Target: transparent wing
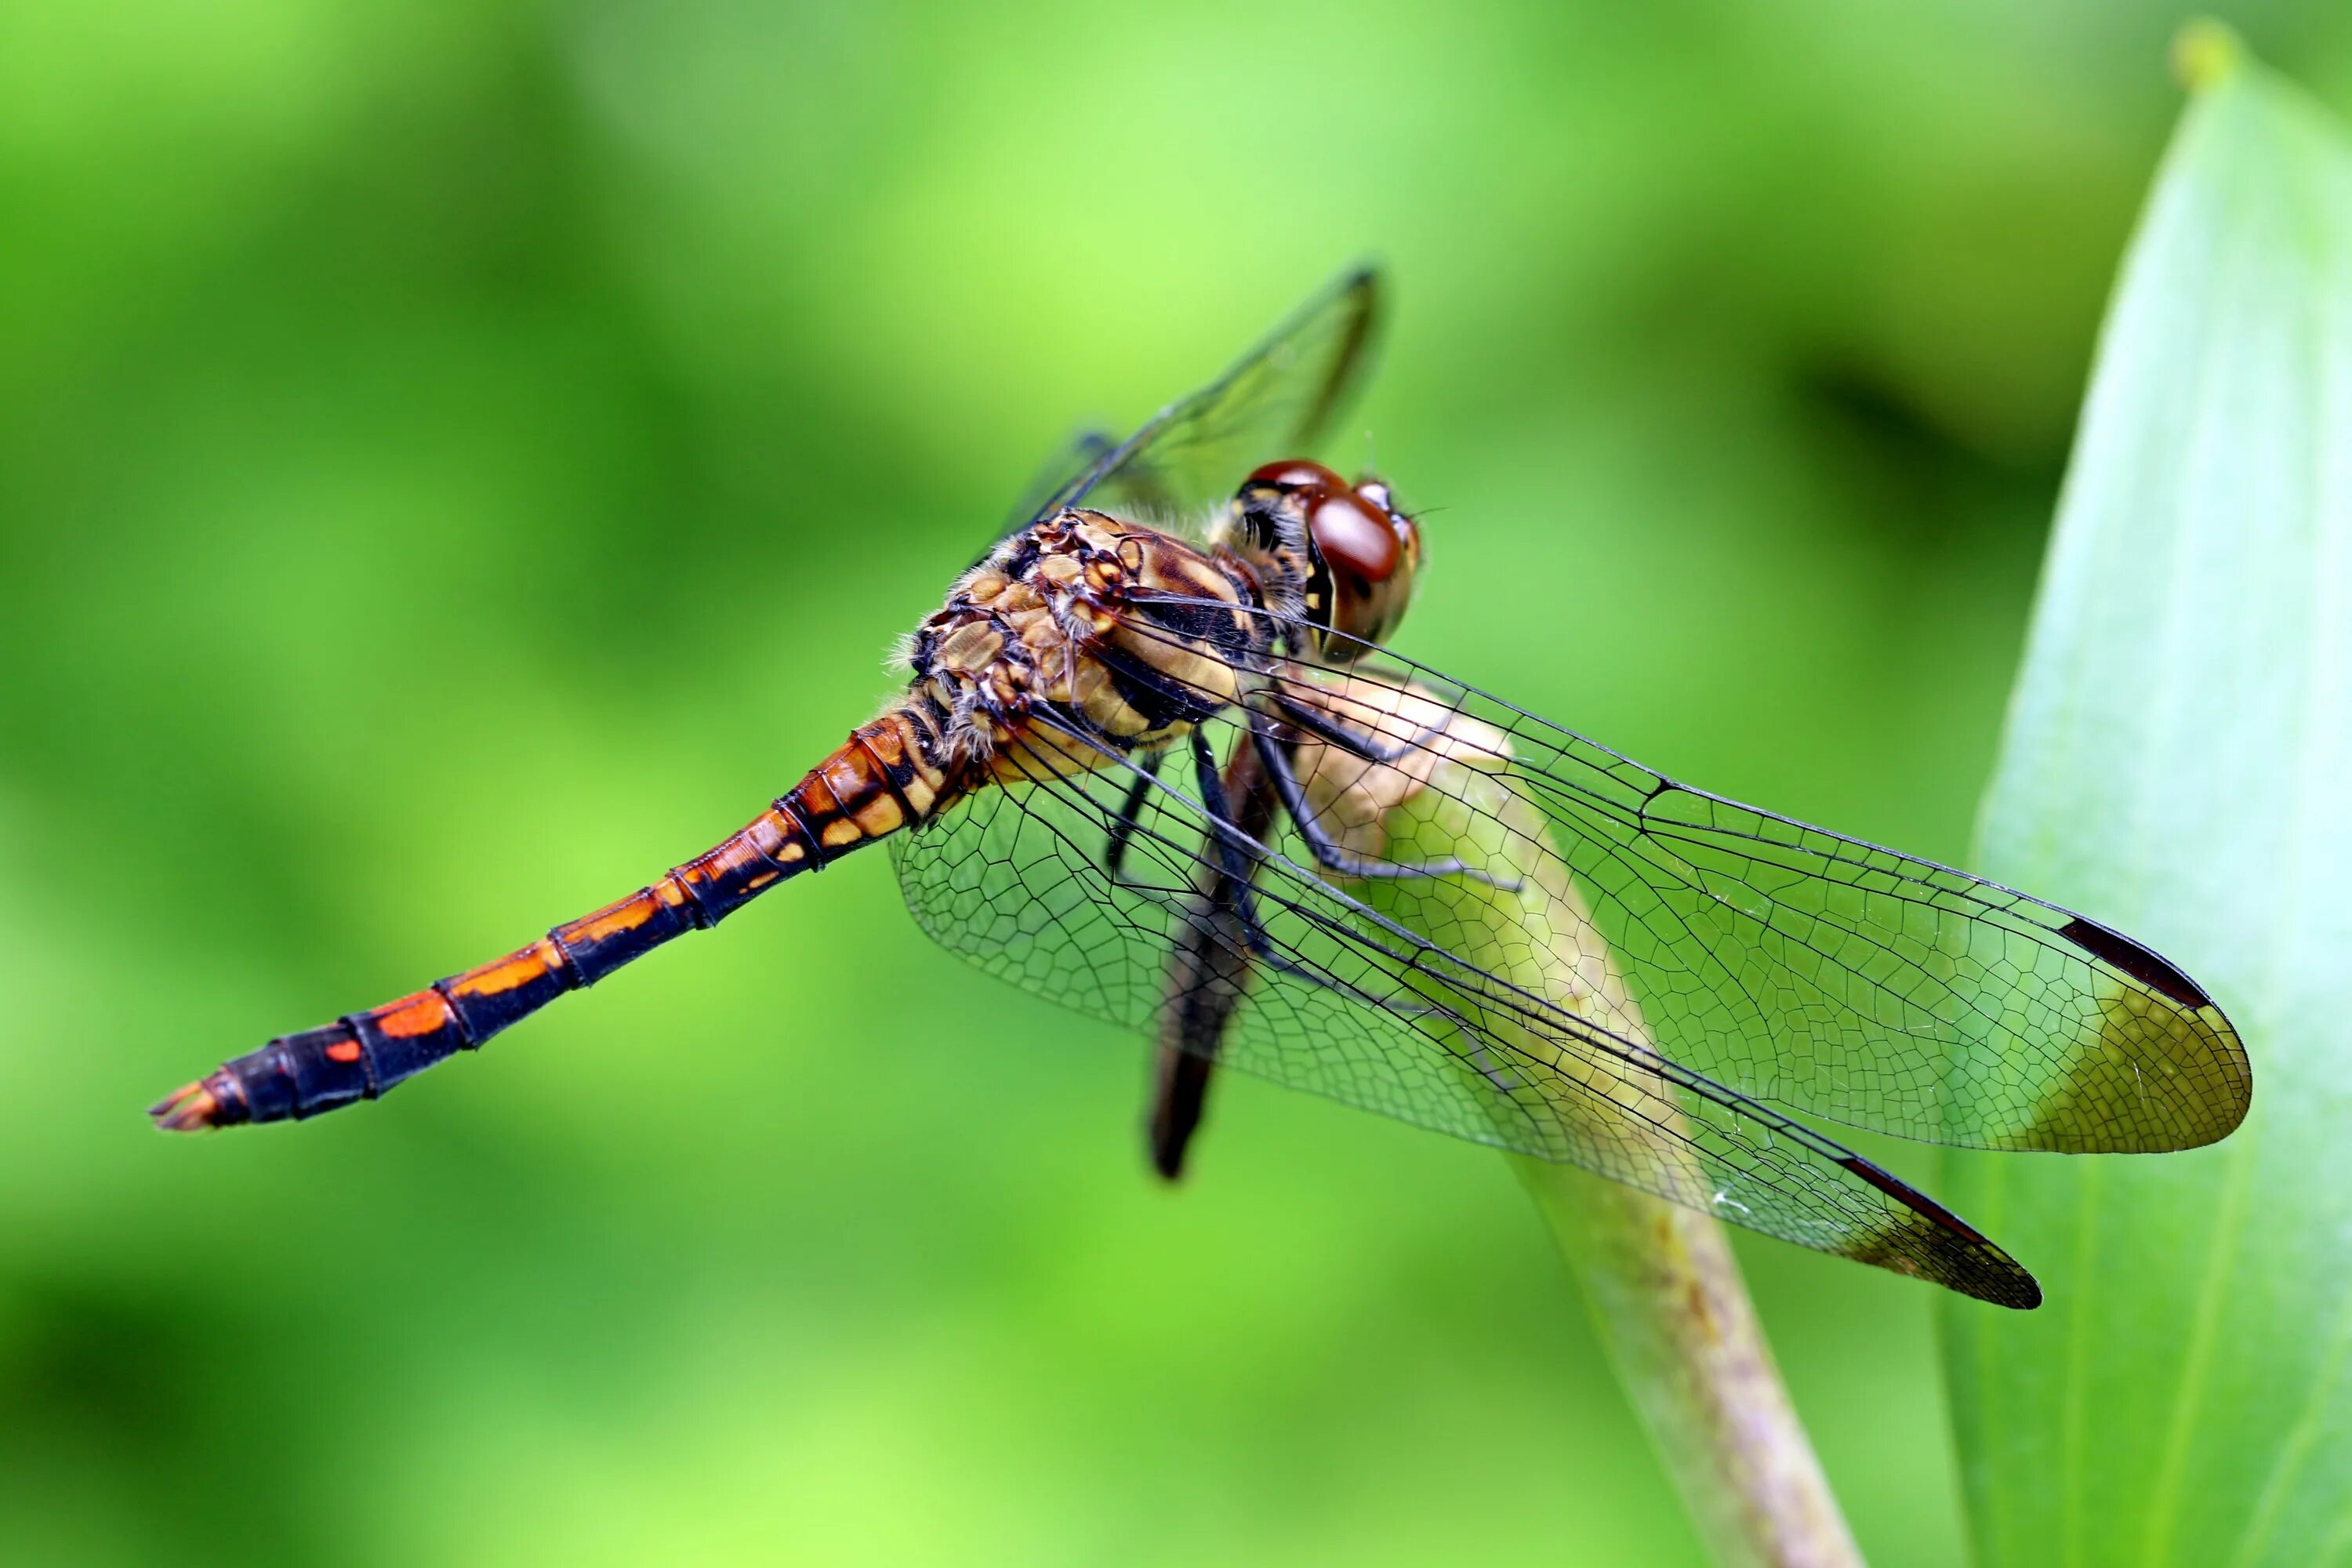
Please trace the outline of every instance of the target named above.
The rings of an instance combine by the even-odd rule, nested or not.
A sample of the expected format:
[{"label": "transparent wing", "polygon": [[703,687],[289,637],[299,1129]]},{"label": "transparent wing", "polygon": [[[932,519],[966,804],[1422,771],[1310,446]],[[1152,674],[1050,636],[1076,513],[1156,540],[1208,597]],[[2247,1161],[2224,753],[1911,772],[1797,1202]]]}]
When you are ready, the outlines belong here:
[{"label": "transparent wing", "polygon": [[1743,1094],[1841,1122],[1924,1141],[2003,1150],[2156,1152],[2201,1146],[2231,1132],[2251,1104],[2251,1067],[2233,1026],[2190,978],[2148,948],[2080,915],[1984,879],[1725,799],[1673,781],[1599,744],[1383,650],[1365,649],[1364,661],[1393,671],[1381,682],[1283,664],[1268,669],[1259,702],[1269,710],[1333,702],[1335,688],[1357,688],[1365,738],[1408,750],[1424,742],[1383,709],[1382,689],[1448,691],[1449,712],[1492,729],[1513,759],[1507,788],[1542,824],[1543,845],[1524,838],[1502,851],[1507,860],[1555,851],[1566,863],[1660,1050]]},{"label": "transparent wing", "polygon": [[[1422,736],[1431,769],[1411,770],[1437,800],[1482,816],[1444,842],[1476,845],[1486,864],[1441,894],[1433,881],[1320,875],[1295,826],[1256,838],[1213,826],[1199,773],[1179,752],[1151,779],[1130,759],[1102,755],[1097,771],[1071,773],[1063,746],[1015,741],[997,760],[1003,786],[980,791],[916,833],[893,839],[902,887],[919,924],[944,945],[1041,996],[1161,1039],[1181,1037],[1225,1065],[1448,1133],[1585,1167],[1766,1234],[1935,1280],[1979,1298],[2020,1307],[2040,1300],[2032,1278],[1981,1235],[1895,1178],[1808,1129],[1645,1047],[1627,999],[1578,979],[1606,961],[1594,942],[1579,945],[1570,897],[1510,874],[1508,841],[1474,829],[1508,822],[1507,777]],[[1289,756],[1336,818],[1361,780],[1342,781],[1349,758],[1283,730]],[[1546,931],[1465,916],[1464,889],[1550,921]],[[1210,726],[1218,750],[1254,742],[1228,711]],[[1221,1028],[1207,1040],[1181,1026],[1187,1012],[1215,1015]]]},{"label": "transparent wing", "polygon": [[1114,434],[1097,427],[1079,430],[1042,466],[1024,488],[1020,497],[1007,517],[997,537],[1009,535],[1058,509],[1058,498],[1118,448],[1119,441]]},{"label": "transparent wing", "polygon": [[1368,366],[1380,292],[1376,272],[1361,268],[1342,276],[1308,301],[1212,384],[1162,409],[1123,442],[1110,443],[1099,436],[1081,437],[1059,481],[1034,486],[1014,529],[1082,500],[1148,516],[1181,517],[1230,498],[1245,474],[1264,462],[1307,454],[1360,388]]}]

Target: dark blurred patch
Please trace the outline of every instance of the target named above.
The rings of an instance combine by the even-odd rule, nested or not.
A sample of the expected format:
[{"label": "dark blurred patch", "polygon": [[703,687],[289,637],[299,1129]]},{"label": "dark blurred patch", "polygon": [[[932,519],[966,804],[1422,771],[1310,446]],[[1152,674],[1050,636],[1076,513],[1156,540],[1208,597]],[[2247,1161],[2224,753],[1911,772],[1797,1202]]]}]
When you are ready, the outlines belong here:
[{"label": "dark blurred patch", "polygon": [[1864,445],[1897,462],[1946,464],[1967,457],[1962,447],[1949,434],[1937,428],[1898,388],[1851,361],[1823,360],[1799,371],[1794,378],[1799,392],[1818,412]]},{"label": "dark blurred patch", "polygon": [[105,1517],[71,1522],[77,1539],[145,1542],[144,1560],[178,1563],[325,1561],[302,1487],[284,1484],[279,1471],[293,1457],[254,1452],[253,1394],[282,1388],[299,1370],[272,1349],[266,1323],[229,1321],[196,1297],[153,1295],[129,1282],[84,1277],[0,1280],[7,1300],[0,1338],[0,1496],[57,1525],[78,1508],[101,1508]]},{"label": "dark blurred patch", "polygon": [[1799,362],[1788,376],[1801,433],[1843,485],[1867,500],[1848,514],[1863,518],[1878,543],[1921,552],[1941,552],[1979,535],[1988,526],[2007,531],[2021,519],[2048,518],[2054,505],[2067,452],[2063,441],[2037,451],[2022,465],[1987,453],[1942,424],[1895,380],[1853,357],[1827,355]]},{"label": "dark blurred patch", "polygon": [[183,1302],[171,1303],[105,1289],[103,1282],[83,1279],[18,1282],[13,1289],[8,1334],[0,1338],[0,1404],[13,1417],[0,1427],[0,1441],[11,1441],[28,1431],[72,1432],[102,1447],[152,1456],[182,1443],[199,1422],[199,1402],[214,1395],[215,1378],[224,1368],[226,1335]]}]

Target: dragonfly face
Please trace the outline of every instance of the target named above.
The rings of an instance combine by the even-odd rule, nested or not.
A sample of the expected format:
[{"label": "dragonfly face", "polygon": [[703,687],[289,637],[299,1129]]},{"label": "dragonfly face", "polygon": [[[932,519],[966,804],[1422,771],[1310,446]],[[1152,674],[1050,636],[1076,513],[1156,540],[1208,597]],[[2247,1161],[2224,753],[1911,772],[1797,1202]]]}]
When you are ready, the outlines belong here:
[{"label": "dragonfly face", "polygon": [[1415,521],[1394,507],[1388,485],[1369,476],[1351,488],[1335,471],[1311,460],[1293,459],[1266,465],[1251,473],[1210,536],[1256,565],[1263,579],[1296,595],[1295,614],[1306,623],[1308,650],[1329,662],[1348,663],[1363,646],[1382,642],[1395,630],[1410,603],[1423,548]]},{"label": "dragonfly face", "polygon": [[[171,1131],[306,1117],[376,1096],[687,931],[709,928],[768,889],[886,838],[916,921],[940,943],[1039,995],[1144,1035],[1160,1050],[1150,1151],[1172,1176],[1199,1122],[1212,1073],[1230,1066],[1444,1132],[1586,1168],[1756,1230],[2018,1308],[2041,1300],[2032,1275],[1965,1221],[1800,1118],[1976,1148],[2103,1153],[2188,1149],[2228,1135],[2248,1110],[2251,1070],[2229,1020],[2184,972],[2127,936],[2024,893],[1697,790],[1381,647],[1410,604],[1422,541],[1384,485],[1275,453],[1308,451],[1360,382],[1379,292],[1370,273],[1347,276],[1209,386],[1162,409],[1125,442],[1088,436],[906,644],[909,686],[740,831],[622,900],[408,996],[271,1041],[167,1097],[152,1113]],[[1205,540],[1165,524],[1215,514]]]}]

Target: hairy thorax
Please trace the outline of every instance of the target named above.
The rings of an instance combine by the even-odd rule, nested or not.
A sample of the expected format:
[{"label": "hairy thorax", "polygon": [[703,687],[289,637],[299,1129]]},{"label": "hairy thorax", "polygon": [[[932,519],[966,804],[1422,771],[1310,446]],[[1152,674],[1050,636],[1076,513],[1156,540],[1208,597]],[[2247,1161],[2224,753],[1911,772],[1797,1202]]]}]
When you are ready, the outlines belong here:
[{"label": "hairy thorax", "polygon": [[1102,750],[1061,732],[1076,727],[1114,752],[1149,752],[1167,745],[1239,697],[1240,669],[1263,638],[1243,587],[1210,553],[1175,536],[1095,511],[1072,508],[1011,535],[954,585],[943,607],[922,623],[907,648],[914,694],[946,716],[944,741],[958,763],[981,765],[1007,784],[1035,772],[1040,763],[1056,771],[1087,771],[1105,764]]}]

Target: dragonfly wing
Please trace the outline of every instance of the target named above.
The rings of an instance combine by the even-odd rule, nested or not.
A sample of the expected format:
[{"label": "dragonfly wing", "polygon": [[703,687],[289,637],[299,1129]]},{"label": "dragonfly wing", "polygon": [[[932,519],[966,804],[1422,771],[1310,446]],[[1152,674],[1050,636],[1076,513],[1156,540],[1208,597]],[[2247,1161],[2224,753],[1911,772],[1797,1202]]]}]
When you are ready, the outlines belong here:
[{"label": "dragonfly wing", "polygon": [[1076,483],[1102,463],[1120,444],[1115,433],[1098,428],[1084,428],[1076,433],[1037,469],[1005,520],[997,538],[1005,537],[1058,509],[1061,497],[1068,493]]},{"label": "dragonfly wing", "polygon": [[1080,437],[1055,479],[1034,485],[1012,530],[1081,501],[1140,516],[1178,520],[1230,499],[1244,476],[1262,462],[1307,454],[1360,389],[1369,369],[1380,294],[1377,274],[1368,268],[1345,273],[1306,303],[1210,385],[1163,408],[1123,442],[1091,435]]},{"label": "dragonfly wing", "polygon": [[[951,951],[1043,997],[1166,1041],[1172,1009],[1199,1006],[1198,992],[1171,982],[1171,953],[1222,953],[1223,963],[1178,967],[1217,972],[1240,991],[1212,1046],[1223,1065],[1462,1138],[1579,1165],[1758,1231],[1934,1280],[1989,1300],[2025,1307],[2040,1299],[2030,1275],[1967,1224],[1839,1145],[1527,986],[1502,946],[1457,931],[1463,952],[1444,947],[1314,871],[1293,828],[1244,846],[1255,866],[1247,930],[1202,896],[1230,866],[1185,767],[1170,766],[1147,788],[1128,828],[1118,826],[1136,774],[1124,760],[1072,774],[1066,751],[1016,740],[999,757],[1007,786],[981,792],[895,845],[901,886],[920,925]],[[1246,742],[1229,721],[1217,721],[1223,747]],[[1124,840],[1117,876],[1108,868],[1114,840]]]},{"label": "dragonfly wing", "polygon": [[[1746,1095],[1854,1126],[1926,1141],[2001,1150],[2154,1152],[2200,1146],[2228,1134],[2251,1104],[2251,1071],[2243,1047],[2223,1013],[2184,973],[2148,949],[2078,914],[1954,868],[1915,858],[1683,785],[1594,742],[1381,649],[1365,658],[1418,689],[1449,691],[1450,710],[1496,731],[1514,759],[1508,787],[1543,819],[1664,1054]],[[1279,682],[1308,702],[1323,700],[1335,677],[1298,668]],[[1408,748],[1419,742],[1375,703],[1360,715],[1384,742]]]}]

